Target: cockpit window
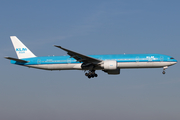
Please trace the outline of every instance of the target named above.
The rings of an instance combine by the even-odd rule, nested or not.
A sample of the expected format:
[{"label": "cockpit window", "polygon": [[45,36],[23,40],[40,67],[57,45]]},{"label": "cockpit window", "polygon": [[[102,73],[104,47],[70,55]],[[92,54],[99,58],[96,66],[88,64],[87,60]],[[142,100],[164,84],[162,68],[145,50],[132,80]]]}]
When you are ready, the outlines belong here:
[{"label": "cockpit window", "polygon": [[172,56],[170,59],[174,59]]}]

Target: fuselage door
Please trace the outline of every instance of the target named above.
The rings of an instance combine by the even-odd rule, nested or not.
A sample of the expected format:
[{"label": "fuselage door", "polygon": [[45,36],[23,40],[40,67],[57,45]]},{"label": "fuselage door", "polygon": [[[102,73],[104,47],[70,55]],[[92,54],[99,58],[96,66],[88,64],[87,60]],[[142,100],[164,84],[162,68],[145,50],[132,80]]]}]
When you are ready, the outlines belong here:
[{"label": "fuselage door", "polygon": [[68,64],[72,63],[71,62],[71,58],[68,58],[67,61]]},{"label": "fuselage door", "polygon": [[41,64],[41,59],[38,59],[37,62],[37,64]]},{"label": "fuselage door", "polygon": [[163,56],[160,56],[160,61],[163,61]]},{"label": "fuselage door", "polygon": [[139,62],[139,56],[136,57],[136,62]]}]

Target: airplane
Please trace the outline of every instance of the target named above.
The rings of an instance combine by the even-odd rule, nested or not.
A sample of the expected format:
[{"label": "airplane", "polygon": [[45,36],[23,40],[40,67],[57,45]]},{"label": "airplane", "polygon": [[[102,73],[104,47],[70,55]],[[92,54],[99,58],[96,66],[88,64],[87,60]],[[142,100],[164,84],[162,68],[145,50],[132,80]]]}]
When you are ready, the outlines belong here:
[{"label": "airplane", "polygon": [[10,38],[12,42],[18,58],[6,57],[4,58],[11,60],[10,62],[13,64],[24,66],[31,68],[34,68],[48,70],[80,70],[89,71],[84,74],[89,78],[93,78],[99,76],[94,72],[97,70],[101,70],[109,74],[110,75],[116,75],[120,74],[120,69],[135,68],[163,68],[163,72],[161,73],[165,74],[165,71],[168,67],[177,63],[177,60],[170,56],[165,55],[161,54],[120,54],[100,55],[84,55],[62,47],[57,45],[54,45],[54,46],[63,50],[67,52],[68,56],[52,56],[38,57],[33,54],[16,36],[10,36]]}]

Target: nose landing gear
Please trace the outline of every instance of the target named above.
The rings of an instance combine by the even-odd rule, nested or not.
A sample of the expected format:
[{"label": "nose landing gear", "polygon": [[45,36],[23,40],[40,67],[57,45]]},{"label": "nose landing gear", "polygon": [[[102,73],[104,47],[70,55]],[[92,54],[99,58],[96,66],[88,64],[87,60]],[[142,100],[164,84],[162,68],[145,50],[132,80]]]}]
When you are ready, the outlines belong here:
[{"label": "nose landing gear", "polygon": [[168,67],[169,66],[165,66],[164,68],[163,66],[163,70],[162,74],[163,74],[167,73],[165,71]]},{"label": "nose landing gear", "polygon": [[93,71],[90,71],[86,73],[85,72],[85,77],[86,75],[89,79],[92,78],[99,76],[95,73],[95,70],[91,70]]}]

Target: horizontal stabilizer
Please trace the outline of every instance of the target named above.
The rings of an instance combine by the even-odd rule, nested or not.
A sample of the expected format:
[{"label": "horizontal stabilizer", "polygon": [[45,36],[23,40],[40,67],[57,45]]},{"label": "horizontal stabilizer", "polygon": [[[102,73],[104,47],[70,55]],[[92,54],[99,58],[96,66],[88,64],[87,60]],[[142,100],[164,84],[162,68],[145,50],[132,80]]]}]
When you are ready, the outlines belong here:
[{"label": "horizontal stabilizer", "polygon": [[9,57],[4,57],[7,59],[12,60],[23,63],[28,63],[30,61],[27,61],[15,58]]}]

